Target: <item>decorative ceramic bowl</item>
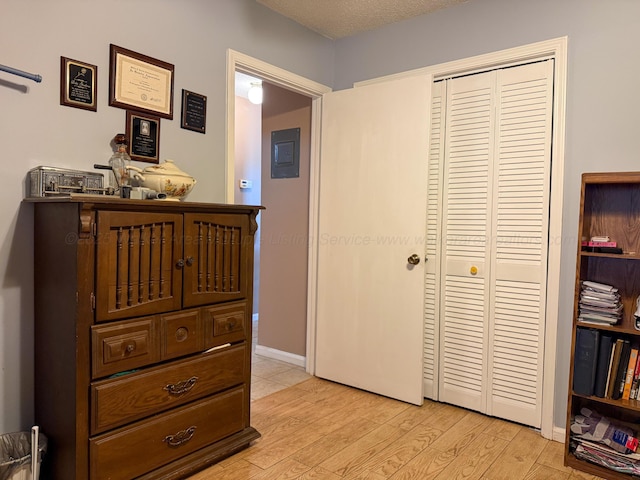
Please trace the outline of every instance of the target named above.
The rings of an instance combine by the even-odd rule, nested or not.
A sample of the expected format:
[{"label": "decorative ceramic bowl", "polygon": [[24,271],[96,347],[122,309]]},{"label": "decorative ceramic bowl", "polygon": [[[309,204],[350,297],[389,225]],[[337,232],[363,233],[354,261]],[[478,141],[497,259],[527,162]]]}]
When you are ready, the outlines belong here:
[{"label": "decorative ceramic bowl", "polygon": [[157,192],[166,194],[167,199],[180,200],[184,200],[190,192],[196,183],[195,179],[178,168],[172,160],[167,159],[163,163],[142,169],[130,165],[129,169],[135,171],[132,175],[139,183],[143,187],[148,188]]}]

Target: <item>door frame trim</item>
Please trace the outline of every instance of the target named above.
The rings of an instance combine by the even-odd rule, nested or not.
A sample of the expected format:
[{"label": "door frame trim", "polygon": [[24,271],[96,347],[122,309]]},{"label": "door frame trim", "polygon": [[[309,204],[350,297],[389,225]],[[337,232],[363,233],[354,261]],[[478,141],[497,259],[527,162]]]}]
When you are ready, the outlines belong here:
[{"label": "door frame trim", "polygon": [[561,253],[562,247],[562,223],[565,153],[566,90],[567,76],[567,51],[568,37],[564,36],[549,40],[468,58],[421,68],[355,83],[355,87],[386,81],[407,76],[433,74],[434,81],[464,74],[470,74],[495,68],[550,58],[555,59],[554,72],[553,123],[552,132],[552,152],[549,233],[547,283],[547,298],[545,314],[544,353],[541,432],[543,437],[564,442],[564,437],[560,438],[554,434],[554,409],[556,378],[556,357],[558,327]]},{"label": "door frame trim", "polygon": [[235,71],[254,76],[282,88],[307,96],[312,99],[311,114],[310,171],[309,188],[309,228],[308,232],[309,246],[308,262],[306,360],[305,370],[310,374],[315,374],[315,335],[317,295],[317,276],[318,246],[314,240],[317,235],[319,200],[320,133],[322,102],[322,96],[333,90],[329,87],[234,50],[228,48],[227,53],[226,131],[225,198],[226,203],[234,203],[235,172]]}]

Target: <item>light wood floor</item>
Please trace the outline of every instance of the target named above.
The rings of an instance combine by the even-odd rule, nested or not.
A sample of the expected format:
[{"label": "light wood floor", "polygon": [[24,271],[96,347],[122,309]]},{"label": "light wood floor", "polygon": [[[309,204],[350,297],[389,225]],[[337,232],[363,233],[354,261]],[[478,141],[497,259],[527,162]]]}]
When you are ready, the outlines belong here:
[{"label": "light wood floor", "polygon": [[193,476],[189,480],[312,480],[384,480],[472,479],[485,480],[570,480],[599,478],[563,467],[563,444],[543,439],[537,432],[525,427],[444,404],[428,401],[419,407],[312,377],[300,383],[252,401],[252,424],[263,436],[247,449]]}]

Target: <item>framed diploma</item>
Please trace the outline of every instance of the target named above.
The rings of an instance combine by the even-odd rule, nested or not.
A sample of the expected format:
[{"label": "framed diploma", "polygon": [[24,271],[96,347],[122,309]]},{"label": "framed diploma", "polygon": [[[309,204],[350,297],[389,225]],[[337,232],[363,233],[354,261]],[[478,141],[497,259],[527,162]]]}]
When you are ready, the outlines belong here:
[{"label": "framed diploma", "polygon": [[93,111],[97,111],[96,94],[97,96],[97,66],[63,57],[61,56],[60,104],[64,105]]},{"label": "framed diploma", "polygon": [[110,83],[109,105],[130,110],[136,110],[164,118],[173,119],[173,99],[174,65],[110,44]]},{"label": "framed diploma", "polygon": [[192,130],[204,134],[206,126],[206,117],[207,97],[202,95],[182,89],[182,103],[181,126],[182,128]]},{"label": "framed diploma", "polygon": [[151,163],[159,163],[160,117],[147,115],[132,111],[126,111],[126,137],[128,140],[128,151],[131,159]]}]

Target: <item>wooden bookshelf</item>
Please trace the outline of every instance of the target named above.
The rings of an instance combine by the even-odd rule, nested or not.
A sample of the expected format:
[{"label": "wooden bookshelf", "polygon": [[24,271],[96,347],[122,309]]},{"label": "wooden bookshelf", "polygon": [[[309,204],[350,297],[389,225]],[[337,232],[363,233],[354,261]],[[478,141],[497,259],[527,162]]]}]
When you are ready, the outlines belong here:
[{"label": "wooden bookshelf", "polygon": [[[637,423],[640,431],[640,400],[616,400],[589,395],[582,395],[573,391],[574,362],[576,358],[576,328],[586,328],[612,333],[617,337],[640,343],[640,331],[635,326],[636,299],[640,294],[640,171],[619,173],[585,173],[582,177],[579,226],[577,242],[578,247],[575,282],[574,310],[573,314],[571,356],[565,446],[565,465],[590,474],[609,479],[630,479],[638,476],[618,472],[576,457],[571,444],[571,420],[584,406],[612,419],[627,423]],[[581,284],[586,280],[611,285],[618,289],[623,307],[623,318],[614,326],[602,326],[578,321]],[[598,253],[582,250],[581,242],[595,236],[609,236],[622,250],[622,254]]]}]

